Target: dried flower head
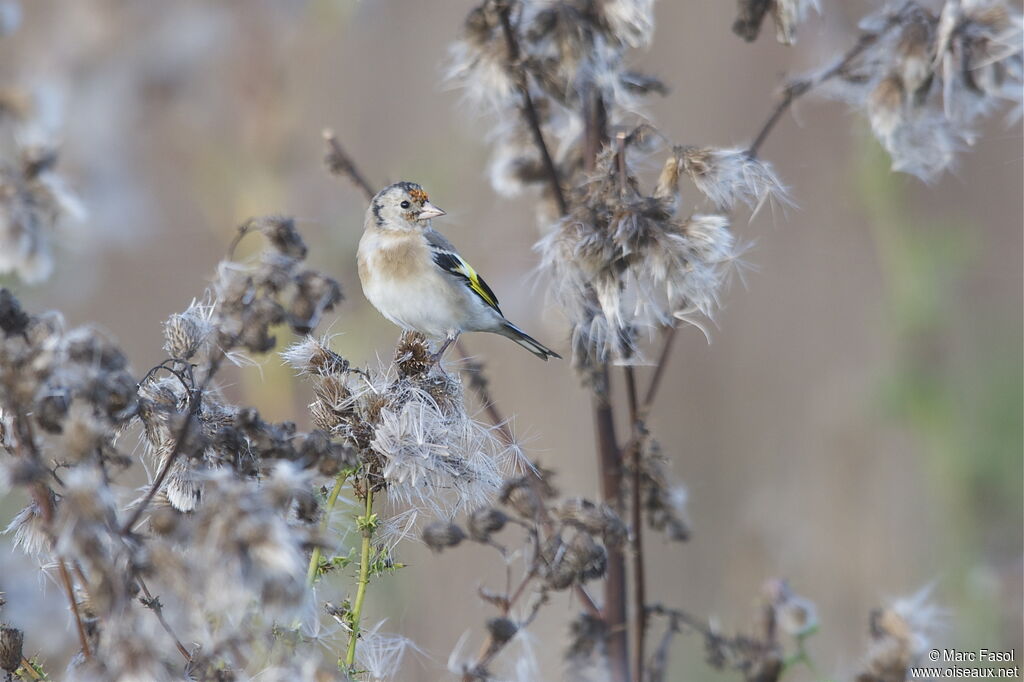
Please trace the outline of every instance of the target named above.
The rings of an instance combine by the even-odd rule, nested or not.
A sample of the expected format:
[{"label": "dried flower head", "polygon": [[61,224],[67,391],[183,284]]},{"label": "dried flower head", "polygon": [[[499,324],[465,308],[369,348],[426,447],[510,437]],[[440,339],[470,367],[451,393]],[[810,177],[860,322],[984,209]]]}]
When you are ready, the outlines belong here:
[{"label": "dried flower head", "polygon": [[605,656],[605,646],[608,636],[607,625],[605,621],[588,613],[582,613],[570,623],[570,642],[566,655],[567,660],[575,667],[583,667],[583,663],[596,655]]},{"label": "dried flower head", "polygon": [[947,0],[936,13],[936,3],[908,2],[886,8],[862,22],[864,48],[830,78],[826,92],[865,112],[876,137],[892,158],[893,169],[915,175],[930,182],[954,164],[958,152],[975,141],[978,121],[1008,102],[1021,106],[1024,87],[1024,56],[1021,49],[1022,20],[1018,9],[998,0],[962,4],[957,0]]},{"label": "dried flower head", "polygon": [[[715,198],[724,201],[769,196],[767,176],[751,169],[765,167],[725,155],[698,169],[697,157],[710,161],[713,155],[691,152],[669,163],[653,196],[641,195],[632,176],[623,174],[619,155],[608,150],[599,157],[595,178],[579,191],[572,214],[563,219],[534,247],[541,254],[541,267],[551,277],[553,297],[571,321],[577,362],[613,357],[627,362],[636,355],[635,337],[639,328],[666,325],[695,313],[711,316],[715,311],[728,268],[735,258],[735,242],[725,215],[678,216],[675,181],[683,168],[707,187],[721,188],[729,183],[730,191]],[[723,174],[722,168],[733,168],[728,183],[709,180]]]},{"label": "dried flower head", "polygon": [[27,282],[37,282],[49,277],[53,267],[50,243],[56,230],[67,220],[80,220],[84,218],[84,209],[55,171],[57,159],[56,148],[50,145],[26,144],[18,149],[18,159],[7,165],[0,159],[0,274],[14,273]]},{"label": "dried flower head", "polygon": [[544,567],[543,574],[547,585],[554,590],[563,590],[604,576],[607,566],[607,551],[587,532],[575,532],[567,542],[563,542],[559,537],[552,538],[544,548]]},{"label": "dried flower head", "polygon": [[465,532],[456,524],[437,521],[428,525],[423,529],[421,537],[424,543],[435,552],[439,552],[445,549],[457,546],[466,536]]},{"label": "dried flower head", "polygon": [[332,279],[302,266],[306,248],[291,219],[279,216],[251,219],[240,228],[240,237],[256,230],[265,236],[270,248],[263,252],[257,263],[244,265],[230,261],[220,263],[212,289],[211,321],[217,332],[216,341],[221,350],[227,352],[237,347],[260,354],[271,350],[276,342],[270,328],[287,322],[297,334],[307,334],[315,327],[323,313],[332,309],[342,298],[340,286]]},{"label": "dried flower head", "polygon": [[473,541],[484,543],[489,542],[493,534],[501,531],[505,526],[508,520],[507,515],[500,510],[492,507],[485,507],[476,510],[470,514],[467,524],[469,536]]},{"label": "dried flower head", "polygon": [[559,519],[569,526],[577,528],[593,535],[601,537],[604,544],[610,547],[616,547],[621,545],[625,542],[627,535],[626,525],[609,505],[605,503],[595,503],[582,498],[571,498],[563,501],[558,507],[556,512]]},{"label": "dried flower head", "polygon": [[873,611],[870,620],[870,631],[871,641],[863,671],[855,678],[860,682],[890,682],[906,679],[908,669],[928,650],[930,636],[941,620],[941,612],[929,602],[930,589],[926,588],[911,597],[894,601],[890,606]]},{"label": "dried flower head", "polygon": [[774,200],[786,204],[790,203],[785,189],[768,163],[752,157],[746,150],[693,147],[676,147],[674,152],[681,167],[702,194],[719,210],[725,212],[732,211],[738,203],[744,203],[755,209],[766,201]]},{"label": "dried flower head", "polygon": [[176,313],[170,316],[164,324],[164,348],[170,357],[179,360],[189,360],[199,352],[213,330],[209,317],[212,310],[212,306],[199,304],[195,301],[182,313]]},{"label": "dried flower head", "polygon": [[392,503],[429,511],[430,515],[448,518],[461,511],[489,503],[499,490],[503,473],[514,464],[515,451],[502,445],[491,429],[467,415],[461,382],[432,361],[430,347],[421,334],[404,334],[397,345],[392,363],[369,373],[351,368],[346,360],[329,349],[326,341],[307,338],[282,353],[286,361],[313,382],[314,402],[309,406],[316,425],[341,445],[379,479]]}]

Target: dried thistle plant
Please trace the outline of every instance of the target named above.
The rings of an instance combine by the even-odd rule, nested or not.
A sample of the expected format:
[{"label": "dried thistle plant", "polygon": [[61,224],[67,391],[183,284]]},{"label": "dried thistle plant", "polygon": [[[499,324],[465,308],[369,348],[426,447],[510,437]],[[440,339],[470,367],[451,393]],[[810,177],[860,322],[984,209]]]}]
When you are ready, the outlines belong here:
[{"label": "dried thistle plant", "polygon": [[1024,25],[1018,7],[998,0],[965,3],[955,0],[940,2],[911,1],[890,4],[861,21],[861,34],[855,46],[829,67],[790,82],[784,90],[781,104],[751,148],[756,152],[781,113],[797,98],[814,88],[825,96],[843,101],[865,115],[875,136],[892,158],[892,168],[931,182],[953,166],[959,153],[975,142],[980,121],[1012,105],[1010,120],[1019,120],[1024,87],[1024,55],[1021,42]]},{"label": "dried thistle plant", "polygon": [[[38,94],[25,84],[16,82],[0,82],[0,275],[13,274],[26,283],[37,283],[49,277],[54,267],[51,244],[62,225],[82,220],[85,215],[84,207],[69,187],[63,176],[57,171],[58,145],[52,119],[56,116],[48,111]],[[1,2],[0,7],[0,40],[17,31],[23,11],[17,2]]]},{"label": "dried thistle plant", "polygon": [[[27,283],[39,282],[49,277],[53,269],[51,242],[62,223],[69,220],[81,220],[85,211],[56,170],[58,157],[56,148],[52,142],[33,143],[26,141],[26,133],[15,132],[22,129],[18,123],[5,125],[3,113],[4,105],[0,100],[0,138],[10,135],[8,140],[0,139],[0,275],[12,273]],[[14,148],[9,159],[3,152]]]},{"label": "dried thistle plant", "polygon": [[[482,0],[472,8],[450,56],[450,76],[493,125],[489,177],[500,194],[538,190],[539,259],[553,298],[571,326],[577,369],[593,394],[602,500],[559,496],[551,471],[529,464],[492,401],[480,366],[470,366],[467,385],[479,394],[492,424],[479,423],[467,408],[463,380],[434,361],[422,336],[403,335],[386,365],[359,369],[312,332],[342,297],[336,281],[305,265],[306,247],[290,218],[272,216],[248,221],[237,235],[261,234],[266,246],[253,261],[221,261],[211,287],[163,323],[165,360],[139,376],[110,336],[91,326],[68,329],[58,313],[29,314],[6,288],[0,293],[0,488],[24,490],[30,501],[6,527],[18,547],[65,596],[81,650],[63,677],[71,680],[401,679],[401,664],[417,648],[407,638],[364,623],[372,583],[401,568],[402,543],[416,536],[435,552],[459,551],[470,543],[491,547],[507,568],[507,583],[478,595],[491,607],[476,653],[452,652],[448,668],[464,680],[544,678],[529,652],[529,631],[541,610],[559,594],[571,592],[585,610],[570,623],[567,675],[637,682],[666,680],[674,635],[693,632],[703,638],[709,666],[770,682],[798,664],[817,670],[804,642],[819,629],[815,604],[778,579],[766,583],[751,627],[731,635],[646,593],[644,528],[684,542],[693,532],[685,490],[647,427],[679,324],[713,317],[741,249],[731,228],[739,212],[788,203],[786,188],[758,151],[792,101],[817,88],[864,111],[895,166],[929,180],[949,166],[978,123],[1006,101],[1021,101],[1020,15],[1005,2],[902,3],[865,20],[859,41],[836,64],[785,85],[781,102],[749,147],[667,144],[643,113],[647,97],[667,94],[665,83],[627,67],[630,50],[650,46],[656,25],[652,0]],[[0,271],[38,280],[52,268],[48,235],[78,208],[54,171],[55,147],[4,141],[0,163]],[[311,432],[266,420],[252,407],[232,404],[215,382],[225,361],[243,364],[274,350],[285,327],[300,338],[280,355],[312,385]],[[920,597],[873,613],[870,648],[858,681],[904,680],[938,614]],[[780,42],[790,44],[815,1],[741,0],[735,31],[750,41],[770,13]],[[0,628],[0,670],[23,679],[43,679],[44,671],[24,652],[23,630],[3,624]],[[30,118],[30,99],[5,88],[0,90],[0,127]],[[328,166],[371,194],[370,186],[330,133]],[[147,465],[153,476],[132,500],[120,491],[128,472]],[[656,351],[651,380],[641,388],[636,367]],[[0,37],[18,22],[0,1]],[[701,201],[685,207],[680,182],[691,183]],[[618,396],[610,383],[612,365],[621,365],[624,390]],[[350,578],[343,592],[321,577],[333,572]],[[656,180],[641,169],[653,159],[662,170]],[[125,442],[137,436],[144,446],[138,458]],[[662,639],[647,641],[662,617]]]},{"label": "dried thistle plant", "polygon": [[[287,680],[323,668],[315,650],[297,658],[277,644],[279,627],[290,627],[309,599],[305,578],[305,552],[315,541],[311,471],[340,468],[347,459],[346,449],[321,433],[298,433],[294,425],[265,423],[254,409],[230,405],[212,382],[223,361],[273,348],[272,328],[285,322],[304,333],[341,298],[336,282],[301,265],[306,251],[290,220],[270,217],[245,224],[239,234],[261,231],[269,245],[255,263],[223,262],[208,295],[165,323],[165,350],[172,356],[136,380],[124,355],[112,339],[92,327],[67,329],[58,314],[28,315],[6,288],[0,292],[0,401],[2,405],[4,455],[0,460],[4,487],[28,490],[32,501],[7,527],[17,547],[38,561],[66,592],[82,648],[65,679],[173,679],[183,670],[162,654],[172,642],[191,677],[205,679],[273,667]],[[124,453],[122,440],[138,432],[158,469],[138,500],[122,500],[117,480],[140,461]]]},{"label": "dried thistle plant", "polygon": [[[499,655],[512,645],[522,642],[529,627],[554,593],[572,590],[590,610],[592,617],[599,619],[599,613],[584,586],[605,576],[608,547],[622,547],[627,531],[619,516],[607,506],[580,499],[559,501],[551,480],[552,472],[539,468],[505,480],[495,506],[480,507],[467,515],[463,526],[450,522],[432,524],[423,529],[422,539],[433,551],[448,551],[467,541],[484,545],[496,551],[507,568],[505,586],[498,592],[482,586],[478,593],[496,612],[485,624],[486,634],[477,655],[466,656],[458,646],[449,657],[449,670],[465,681],[495,679]],[[522,548],[512,552],[506,544],[510,527],[521,530]],[[533,670],[535,666],[530,657],[517,656],[514,668]],[[521,575],[513,579],[513,564],[522,558]]]},{"label": "dried thistle plant", "polygon": [[[606,547],[604,601],[599,614],[578,621],[581,644],[570,652],[601,652],[603,669],[617,682],[647,680],[647,608],[642,531],[644,521],[679,541],[691,535],[684,487],[670,483],[657,445],[649,436],[647,424],[679,323],[713,318],[740,249],[730,228],[740,204],[756,213],[766,203],[789,204],[786,191],[770,164],[757,157],[763,143],[793,101],[820,85],[843,85],[872,112],[875,133],[893,157],[895,167],[929,179],[951,164],[958,141],[970,139],[969,127],[1004,97],[1020,101],[1019,18],[1002,2],[974,3],[967,9],[950,0],[938,15],[911,1],[868,21],[858,42],[834,65],[785,86],[782,99],[748,148],[701,145],[672,145],[657,183],[647,191],[638,169],[657,153],[662,137],[642,113],[646,96],[665,93],[664,84],[626,68],[628,49],[650,45],[654,20],[652,2],[563,0],[551,2],[483,0],[467,14],[463,36],[451,49],[449,76],[492,127],[490,180],[498,193],[517,196],[530,186],[539,189],[537,215],[543,234],[535,247],[553,299],[569,321],[577,369],[594,394],[596,456],[604,502],[626,520],[632,577],[627,582],[624,553],[619,545]],[[779,42],[793,44],[797,27],[818,3],[798,1],[740,0],[735,32],[753,41],[766,15],[773,17]],[[768,632],[759,638],[732,641],[736,666],[750,679],[775,679],[782,671],[782,658]],[[648,386],[642,390],[635,366],[647,363],[648,338],[662,337]],[[679,189],[680,178],[692,182],[706,206],[684,208]],[[610,385],[611,363],[623,365],[624,405],[618,403]],[[621,443],[616,434],[615,412],[626,412],[630,433]],[[587,644],[585,633],[601,633],[599,644]],[[484,676],[487,670],[469,667],[464,674]],[[782,610],[790,624],[797,609]]]},{"label": "dried thistle plant", "polygon": [[[372,370],[359,370],[329,348],[329,341],[308,337],[286,349],[282,357],[313,384],[314,400],[309,407],[314,423],[350,454],[350,461],[334,473],[334,485],[327,495],[323,531],[329,527],[329,517],[343,487],[350,481],[353,496],[361,501],[364,512],[355,519],[360,536],[355,595],[347,607],[332,610],[349,634],[349,643],[341,663],[350,673],[369,665],[368,658],[376,660],[375,645],[388,650],[409,644],[401,637],[366,631],[360,626],[370,581],[401,566],[396,559],[395,547],[421,524],[420,519],[442,519],[428,523],[423,530],[425,542],[434,549],[456,546],[464,537],[463,532],[446,520],[458,513],[490,503],[498,494],[504,477],[519,466],[518,451],[500,442],[493,429],[474,420],[466,411],[461,381],[438,365],[424,336],[406,332],[398,342],[391,365]],[[310,584],[337,565],[338,558],[315,548],[306,575]],[[381,517],[379,500],[384,498],[395,512],[391,518]],[[382,680],[390,668],[377,666]],[[330,549],[334,545],[325,537],[320,542]]]}]

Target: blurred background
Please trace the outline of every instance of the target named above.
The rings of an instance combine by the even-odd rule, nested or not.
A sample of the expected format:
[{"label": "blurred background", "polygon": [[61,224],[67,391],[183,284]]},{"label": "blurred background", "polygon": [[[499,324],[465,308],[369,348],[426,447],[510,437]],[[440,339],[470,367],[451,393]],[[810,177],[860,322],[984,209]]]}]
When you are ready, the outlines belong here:
[{"label": "blurred background", "polygon": [[[693,540],[672,546],[650,533],[649,598],[712,618],[728,632],[749,625],[764,580],[779,577],[817,604],[822,630],[807,645],[823,677],[842,678],[854,671],[867,644],[869,610],[927,587],[945,614],[936,644],[963,649],[1019,646],[1022,638],[1022,134],[996,117],[951,173],[933,186],[891,172],[863,119],[811,95],[780,123],[762,151],[791,189],[797,208],[761,214],[738,225],[750,268],[728,293],[708,343],[697,329],[682,330],[653,422],[656,435],[690,493]],[[161,321],[202,294],[237,225],[250,216],[276,212],[295,216],[311,250],[310,262],[341,280],[347,299],[325,325],[338,351],[358,365],[388,358],[399,333],[367,304],[360,291],[354,261],[366,203],[355,188],[324,171],[321,129],[330,126],[374,185],[404,179],[420,182],[448,215],[438,225],[489,280],[509,317],[557,350],[567,351],[566,328],[536,277],[534,201],[498,199],[485,178],[487,129],[443,82],[444,61],[471,1],[293,0],[152,3],[115,0],[23,1],[19,30],[0,40],[0,84],[30,87],[62,142],[61,169],[89,213],[58,236],[51,280],[32,287],[5,280],[32,310],[60,309],[74,325],[94,321],[122,342],[139,373],[162,359]],[[749,45],[730,33],[734,2],[659,3],[654,48],[634,56],[636,65],[664,79],[673,91],[650,106],[652,120],[677,143],[726,146],[747,144],[768,114],[781,78],[826,63],[855,40],[857,21],[874,3],[823,0],[823,12],[803,26],[796,47],[782,47],[767,35]],[[469,336],[465,345],[487,365],[495,398],[534,458],[557,470],[563,493],[597,497],[589,400],[568,363],[541,364],[500,337]],[[412,567],[371,587],[369,620],[412,638],[424,651],[406,669],[402,679],[440,679],[449,653],[467,630],[477,637],[490,613],[474,594],[479,584],[504,580],[497,558],[472,547],[436,556],[410,543],[401,555]],[[59,594],[0,537],[0,590],[8,591],[5,618],[27,629],[26,651],[42,653],[57,671],[75,646],[72,628],[34,628],[31,622],[65,623]],[[226,373],[230,397],[256,406],[269,418],[308,423],[306,391],[273,355],[260,367]],[[579,606],[561,595],[530,631],[547,679],[558,679],[567,623]],[[704,664],[701,640],[692,637],[673,654],[675,678],[725,679]],[[0,500],[2,525],[25,503],[13,498]]]}]

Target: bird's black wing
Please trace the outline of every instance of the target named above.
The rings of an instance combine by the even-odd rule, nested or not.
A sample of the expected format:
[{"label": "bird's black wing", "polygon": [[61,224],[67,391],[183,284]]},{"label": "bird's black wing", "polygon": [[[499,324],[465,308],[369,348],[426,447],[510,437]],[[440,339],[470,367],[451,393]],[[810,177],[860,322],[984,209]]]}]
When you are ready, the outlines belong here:
[{"label": "bird's black wing", "polygon": [[439,233],[433,230],[427,230],[425,235],[430,246],[433,259],[436,265],[446,272],[459,278],[465,282],[466,286],[486,304],[501,315],[497,297],[483,278],[479,276],[473,267],[458,254],[453,245]]}]

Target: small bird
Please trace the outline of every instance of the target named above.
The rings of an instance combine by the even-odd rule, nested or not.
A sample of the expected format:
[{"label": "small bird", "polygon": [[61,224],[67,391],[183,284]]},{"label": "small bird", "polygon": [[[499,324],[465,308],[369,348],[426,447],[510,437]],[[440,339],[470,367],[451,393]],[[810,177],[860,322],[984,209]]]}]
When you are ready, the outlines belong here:
[{"label": "small bird", "polygon": [[484,331],[506,336],[542,359],[561,357],[505,319],[492,290],[446,238],[432,228],[430,220],[446,214],[430,202],[427,194],[417,183],[399,182],[383,189],[374,197],[367,211],[364,230],[358,249],[358,271],[365,296],[384,317],[404,329],[419,332],[431,339],[445,341],[434,356],[437,360],[462,332]]}]

